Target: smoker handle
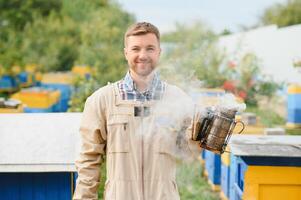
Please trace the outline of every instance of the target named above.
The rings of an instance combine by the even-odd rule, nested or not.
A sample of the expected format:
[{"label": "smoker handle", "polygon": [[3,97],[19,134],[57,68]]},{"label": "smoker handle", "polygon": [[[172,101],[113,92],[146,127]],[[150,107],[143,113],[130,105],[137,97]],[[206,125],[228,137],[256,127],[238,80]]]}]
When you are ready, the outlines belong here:
[{"label": "smoker handle", "polygon": [[245,128],[245,124],[241,121],[237,121],[236,124],[240,123],[242,125],[242,129],[237,133],[239,134],[243,133],[242,132]]},{"label": "smoker handle", "polygon": [[237,124],[237,123],[241,123],[242,125],[242,129],[237,133],[240,134],[241,134],[245,127],[245,124],[241,121],[235,121],[234,120],[233,125],[231,125],[229,132],[229,134],[228,134],[222,149],[221,153],[225,152],[230,153],[231,153],[230,151],[226,151],[225,149],[227,145],[232,134],[233,129],[234,129]]}]

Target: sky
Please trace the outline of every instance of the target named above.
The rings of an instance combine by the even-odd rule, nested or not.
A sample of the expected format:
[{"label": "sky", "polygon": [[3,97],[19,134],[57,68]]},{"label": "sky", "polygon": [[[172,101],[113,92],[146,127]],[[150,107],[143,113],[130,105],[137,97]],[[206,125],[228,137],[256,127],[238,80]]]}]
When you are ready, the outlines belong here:
[{"label": "sky", "polygon": [[201,20],[215,31],[218,33],[226,29],[230,30],[232,32],[238,32],[241,30],[241,26],[251,26],[258,22],[260,16],[266,8],[274,4],[287,2],[284,0],[211,0],[138,0],[115,0],[126,10],[136,16],[137,21],[147,21],[152,23],[158,27],[162,33],[174,30],[176,21],[177,22],[188,24]]},{"label": "sky", "polygon": [[[137,21],[147,21],[152,23],[158,27],[161,33],[172,31],[175,27],[176,22],[187,24],[191,24],[195,21],[201,21],[211,28],[215,33],[219,33],[226,29],[230,30],[233,33],[243,32],[242,27],[250,27],[258,23],[260,17],[263,13],[265,9],[273,5],[287,2],[287,0],[184,0],[116,0],[123,8],[123,9],[131,13],[136,17]],[[267,64],[263,66],[263,71],[270,71],[267,73],[277,80],[281,81],[293,79],[292,75],[294,74],[291,60],[298,54],[300,57],[299,48],[294,47],[294,42],[299,41],[298,36],[290,36],[291,42],[289,46],[286,42],[284,42],[274,38],[279,34],[273,32],[273,38],[276,44],[262,47],[265,50],[272,53],[262,55],[258,53],[259,58],[267,62],[274,59],[274,62],[283,61],[281,66],[274,64]],[[279,31],[282,32],[289,32],[285,34],[292,34],[299,33],[301,28],[299,28],[294,31]],[[279,50],[276,46],[282,42],[284,47]],[[248,45],[254,45],[258,43],[255,39]],[[277,54],[282,55],[275,59],[272,55]],[[263,38],[264,34],[259,37]],[[266,41],[262,44],[266,45]],[[256,47],[254,51],[259,49]]]}]

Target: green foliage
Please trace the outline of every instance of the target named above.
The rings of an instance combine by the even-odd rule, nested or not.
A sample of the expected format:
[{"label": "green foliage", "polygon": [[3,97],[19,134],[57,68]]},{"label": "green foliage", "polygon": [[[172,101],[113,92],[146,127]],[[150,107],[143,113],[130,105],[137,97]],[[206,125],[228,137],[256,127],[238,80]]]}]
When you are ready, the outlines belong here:
[{"label": "green foliage", "polygon": [[121,10],[116,6],[112,6],[105,9],[100,9],[99,12],[95,12],[91,20],[86,22],[82,24],[81,31],[81,39],[82,43],[79,49],[79,56],[76,62],[79,63],[84,63],[95,67],[97,72],[98,82],[102,85],[115,81],[121,78],[127,68],[123,53],[123,35],[128,26],[134,21],[133,17],[129,15]]},{"label": "green foliage", "polygon": [[[121,65],[125,64],[122,54],[122,43],[123,33],[128,25],[134,21],[133,17],[120,9],[118,5],[105,0],[99,1],[95,0],[87,1],[77,0],[49,1],[47,4],[37,0],[33,1],[14,1],[10,3],[1,3],[3,11],[0,16],[4,16],[1,19],[2,24],[8,21],[17,25],[8,26],[0,33],[0,52],[1,64],[7,68],[15,64],[20,65],[27,63],[35,63],[43,67],[43,71],[69,70],[75,62],[79,64],[88,64],[92,66],[96,66],[100,73],[107,73],[109,66],[117,67],[116,73],[108,76],[108,80],[116,79],[120,74]],[[18,21],[19,18],[9,13],[22,13],[22,10],[26,11],[21,17],[24,22]],[[102,83],[107,82],[102,76]]]},{"label": "green foliage", "polygon": [[220,66],[225,56],[218,50],[216,43],[217,41],[217,36],[202,23],[198,22],[191,26],[187,26],[178,24],[176,31],[162,36],[163,45],[168,43],[171,47],[165,54],[162,59],[162,73],[165,78],[172,82],[187,81],[194,79],[202,80],[204,82],[204,86],[209,87],[216,87],[221,85],[224,80],[223,71]]},{"label": "green foliage", "polygon": [[52,15],[45,19],[37,18],[30,26],[26,26],[24,30],[23,37],[23,41],[21,50],[22,56],[22,63],[36,63],[44,67],[41,69],[45,72],[50,71],[54,71],[58,70],[62,71],[66,70],[70,70],[72,66],[78,55],[78,50],[77,48],[80,44],[79,35],[79,31],[76,22],[69,17],[68,16],[60,17],[56,15]]},{"label": "green foliage", "polygon": [[257,105],[259,99],[263,96],[272,97],[279,88],[280,90],[280,84],[268,79],[268,78],[261,75],[260,67],[261,63],[259,59],[253,54],[249,53],[244,55],[237,61],[230,61],[228,64],[227,69],[225,74],[227,81],[223,83],[223,88],[235,94],[245,100],[248,105]]},{"label": "green foliage", "polygon": [[104,161],[100,167],[100,181],[98,193],[98,198],[99,200],[103,200],[103,196],[105,184],[106,176],[106,164]]},{"label": "green foliage", "polygon": [[301,128],[289,129],[287,127],[286,132],[287,134],[292,135],[301,135]]},{"label": "green foliage", "polygon": [[60,10],[61,6],[61,1],[59,0],[22,0],[24,1],[16,0],[9,0],[11,1],[4,0],[0,0],[0,29],[2,28],[9,27],[17,31],[22,31],[26,24],[30,23],[34,20],[36,16],[42,17],[46,17],[47,16],[52,12],[57,12]]},{"label": "green foliage", "polygon": [[97,75],[84,86],[87,83],[83,81],[78,82],[79,89],[75,96],[71,101],[74,110],[81,110],[85,99],[89,95],[98,87],[120,79],[126,70],[126,63],[123,54],[123,34],[127,27],[134,22],[134,17],[121,9],[119,5],[113,1],[105,0],[91,0],[87,1],[79,0],[64,0],[60,1],[54,0],[49,1],[33,0],[20,1],[14,0],[9,2],[0,0],[0,63],[5,69],[6,73],[10,71],[13,65],[23,66],[26,64],[34,63],[41,67],[41,71],[45,72],[54,71],[63,71],[70,70],[73,65],[88,65],[93,67]]},{"label": "green foliage", "polygon": [[27,0],[23,1],[15,0],[10,1],[0,0],[0,59],[2,64],[5,71],[10,72],[11,65],[21,65],[24,63],[22,59],[23,55],[20,49],[22,49],[24,36],[23,35],[23,31],[26,25],[30,25],[36,18],[44,18],[48,16],[52,13],[58,12],[61,6],[60,0],[51,0],[47,1],[39,0]]},{"label": "green foliage", "polygon": [[[229,57],[224,54],[217,45],[217,36],[212,32],[202,23],[197,23],[191,26],[178,25],[176,31],[162,36],[163,46],[167,47],[162,59],[161,74],[170,82],[172,82],[181,86],[181,83],[185,83],[184,87],[191,84],[191,81],[200,80],[202,84],[202,87],[214,88],[215,87],[222,87],[226,90],[244,99],[247,104],[252,105],[256,105],[261,96],[265,95],[270,97],[281,87],[273,81],[261,75],[260,67],[261,63],[254,54],[247,54],[240,57],[236,60],[230,60]],[[235,57],[237,55],[231,55],[231,57]]]},{"label": "green foliage", "polygon": [[272,24],[276,24],[280,27],[290,26],[291,25],[300,24],[301,22],[301,0],[288,0],[286,3],[282,4],[277,4],[272,6],[265,10],[262,16],[261,17],[261,22],[265,25]]},{"label": "green foliage", "polygon": [[200,163],[195,161],[196,162],[188,163],[184,163],[178,166],[177,171],[177,181],[181,199],[188,200],[193,200],[197,199],[202,200],[215,200],[219,199],[218,194],[211,191],[211,190],[204,177],[201,176],[202,170]]},{"label": "green foliage", "polygon": [[262,107],[252,106],[247,106],[246,112],[251,112],[257,114],[255,115],[259,117],[261,123],[266,127],[273,127],[286,124],[285,123],[285,119],[281,116],[275,112],[273,110]]},{"label": "green foliage", "polygon": [[12,30],[5,30],[2,34],[0,30],[0,35],[5,35],[4,37],[0,37],[0,58],[1,64],[4,69],[4,71],[9,72],[10,68],[14,65],[18,65],[22,64],[21,62],[22,58],[22,54],[19,50],[21,49],[22,43],[22,33],[16,32]]},{"label": "green foliage", "polygon": [[97,80],[93,79],[93,78],[88,80],[81,78],[80,78],[75,82],[74,87],[75,85],[75,91],[70,102],[70,107],[68,111],[71,112],[82,112],[84,108],[84,104],[87,97],[91,95],[93,91],[97,90],[100,86],[100,85]]}]

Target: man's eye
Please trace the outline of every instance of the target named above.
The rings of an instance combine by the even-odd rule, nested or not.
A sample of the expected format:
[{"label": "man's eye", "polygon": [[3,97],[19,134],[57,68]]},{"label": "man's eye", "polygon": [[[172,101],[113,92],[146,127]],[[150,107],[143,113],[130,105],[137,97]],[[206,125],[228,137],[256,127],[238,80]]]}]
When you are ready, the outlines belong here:
[{"label": "man's eye", "polygon": [[136,52],[140,50],[138,48],[134,48],[133,47],[132,51]]},{"label": "man's eye", "polygon": [[147,48],[147,51],[154,51],[154,48]]}]

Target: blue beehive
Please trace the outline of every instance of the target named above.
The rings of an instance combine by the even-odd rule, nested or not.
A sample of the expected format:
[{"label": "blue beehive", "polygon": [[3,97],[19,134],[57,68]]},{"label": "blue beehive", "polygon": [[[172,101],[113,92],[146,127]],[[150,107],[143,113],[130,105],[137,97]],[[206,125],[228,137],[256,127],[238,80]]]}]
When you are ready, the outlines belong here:
[{"label": "blue beehive", "polygon": [[221,155],[221,189],[220,196],[222,200],[224,200],[229,199],[229,195],[230,191],[229,192],[230,176],[230,154],[227,152],[226,152]]},{"label": "blue beehive", "polygon": [[301,87],[297,85],[292,85],[288,87],[288,91],[287,108],[287,121],[288,125],[292,126],[296,125],[295,126],[301,125]]},{"label": "blue beehive", "polygon": [[43,83],[42,82],[41,87],[46,88],[58,90],[62,91],[61,92],[61,97],[58,106],[54,108],[54,112],[65,112],[67,111],[69,107],[68,103],[71,97],[73,88],[72,86],[67,84],[53,83]]},{"label": "blue beehive", "polygon": [[208,174],[208,180],[213,190],[218,190],[220,189],[221,177],[221,156],[210,151],[206,150],[206,158],[205,167]]},{"label": "blue beehive", "polygon": [[34,74],[26,72],[22,72],[18,74],[17,73],[16,77],[18,81],[22,88],[23,87],[28,87],[34,85],[36,81],[35,82],[35,78]]},{"label": "blue beehive", "polygon": [[46,113],[53,112],[54,110],[55,105],[52,106],[48,108],[36,108],[24,107],[24,112],[27,113]]},{"label": "blue beehive", "polygon": [[301,93],[299,94],[288,94],[288,117],[287,121],[291,123],[301,124]]},{"label": "blue beehive", "polygon": [[222,194],[224,197],[225,198],[229,198],[229,192],[230,176],[230,167],[226,165],[222,164],[221,167],[221,188]]},{"label": "blue beehive", "polygon": [[0,77],[0,91],[8,91],[8,92],[16,90],[18,86],[16,81],[12,76],[6,75],[4,75]]},{"label": "blue beehive", "polygon": [[0,123],[2,127],[0,144],[2,148],[0,152],[0,200],[61,200],[72,199],[75,183],[76,176],[74,163],[75,157],[79,151],[79,136],[78,131],[81,115],[78,113],[39,113],[33,114],[24,113],[20,114],[0,114]]},{"label": "blue beehive", "polygon": [[240,200],[242,197],[244,189],[244,175],[247,168],[247,166],[246,164],[241,158],[231,155],[231,167],[230,174],[231,178],[229,180],[231,179],[231,181],[229,184],[229,195],[230,199]]},{"label": "blue beehive", "polygon": [[4,181],[0,181],[0,198],[3,200],[35,199],[44,200],[48,199],[57,200],[71,200],[74,189],[74,173],[63,172],[43,173],[30,173],[0,173],[0,180],[6,180]]}]

